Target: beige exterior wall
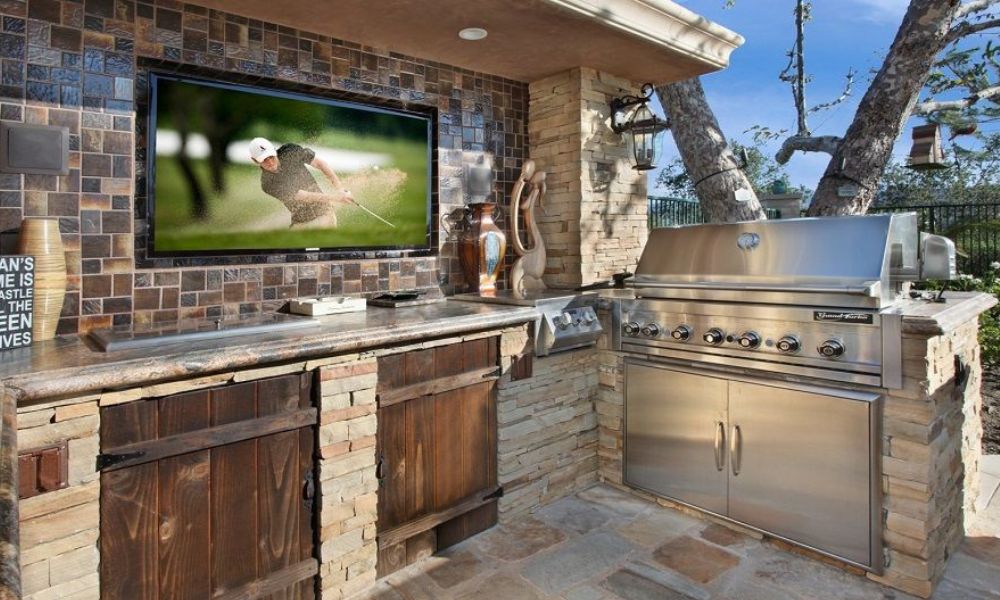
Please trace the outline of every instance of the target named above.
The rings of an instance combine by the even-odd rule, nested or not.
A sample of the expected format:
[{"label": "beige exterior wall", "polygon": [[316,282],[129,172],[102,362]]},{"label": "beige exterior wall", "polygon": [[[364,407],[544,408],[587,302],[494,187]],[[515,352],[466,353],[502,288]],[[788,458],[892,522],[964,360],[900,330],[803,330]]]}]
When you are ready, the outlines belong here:
[{"label": "beige exterior wall", "polygon": [[531,83],[529,87],[528,154],[548,176],[547,214],[539,214],[539,225],[549,253],[545,281],[552,288],[570,288],[608,278],[614,273],[634,268],[647,237],[647,192],[646,175],[633,169],[624,138],[610,130],[610,102],[614,97],[638,93],[638,86],[631,82],[587,68],[577,68]]}]

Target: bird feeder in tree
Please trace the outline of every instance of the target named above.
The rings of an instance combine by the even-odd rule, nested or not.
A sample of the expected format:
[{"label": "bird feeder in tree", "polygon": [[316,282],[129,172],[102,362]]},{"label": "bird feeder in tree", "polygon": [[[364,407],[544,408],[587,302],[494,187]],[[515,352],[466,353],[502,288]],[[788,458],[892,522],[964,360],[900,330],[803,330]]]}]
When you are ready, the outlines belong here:
[{"label": "bird feeder in tree", "polygon": [[942,149],[940,124],[928,124],[913,128],[912,135],[913,144],[909,156],[908,167],[915,170],[925,170],[942,169],[950,167],[944,161],[944,154]]}]

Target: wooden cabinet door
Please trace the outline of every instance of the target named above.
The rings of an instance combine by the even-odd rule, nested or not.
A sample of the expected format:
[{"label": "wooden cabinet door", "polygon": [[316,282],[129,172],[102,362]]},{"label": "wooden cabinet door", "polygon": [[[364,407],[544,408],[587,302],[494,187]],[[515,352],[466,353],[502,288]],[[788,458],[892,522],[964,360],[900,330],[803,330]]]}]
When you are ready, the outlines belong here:
[{"label": "wooden cabinet door", "polygon": [[380,549],[379,572],[383,576],[425,554],[452,544],[496,523],[496,499],[485,498],[497,490],[496,459],[496,394],[498,338],[487,338],[384,357],[379,364],[378,453],[379,496],[378,525]]},{"label": "wooden cabinet door", "polygon": [[315,599],[315,576],[318,571],[314,539],[314,461],[316,410],[311,393],[311,375],[299,374],[102,408],[102,455],[111,462],[101,474],[101,598],[109,600],[159,600],[260,598],[306,600]]}]

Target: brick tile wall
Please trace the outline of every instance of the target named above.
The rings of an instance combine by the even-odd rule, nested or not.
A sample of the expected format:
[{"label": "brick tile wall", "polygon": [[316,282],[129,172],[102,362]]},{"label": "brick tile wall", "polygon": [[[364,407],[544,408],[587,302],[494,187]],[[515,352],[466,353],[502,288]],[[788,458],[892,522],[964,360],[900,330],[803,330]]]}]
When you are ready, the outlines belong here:
[{"label": "brick tile wall", "polygon": [[[0,175],[0,251],[11,252],[22,217],[58,216],[67,252],[69,287],[59,332],[66,333],[113,325],[272,311],[288,297],[332,293],[359,294],[394,289],[443,287],[447,293],[463,286],[454,243],[454,216],[464,203],[463,164],[492,153],[497,173],[496,198],[504,204],[525,153],[527,86],[516,82],[172,0],[0,0],[0,120],[68,126],[72,132],[69,176]],[[143,256],[145,225],[144,170],[142,94],[148,65],[206,72],[247,82],[273,82],[365,98],[435,106],[439,111],[437,217],[441,217],[440,257],[336,260],[319,254],[249,259],[246,264],[223,266],[217,261],[148,260]]]}]

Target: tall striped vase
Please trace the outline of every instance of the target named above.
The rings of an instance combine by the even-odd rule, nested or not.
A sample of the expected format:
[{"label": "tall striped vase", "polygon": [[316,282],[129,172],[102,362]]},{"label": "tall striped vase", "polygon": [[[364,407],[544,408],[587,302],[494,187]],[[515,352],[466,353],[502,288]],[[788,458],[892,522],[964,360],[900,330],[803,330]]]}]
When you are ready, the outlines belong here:
[{"label": "tall striped vase", "polygon": [[65,296],[67,278],[65,256],[57,218],[27,218],[22,221],[17,248],[17,254],[33,256],[35,260],[34,285],[33,341],[51,340],[55,335]]}]

